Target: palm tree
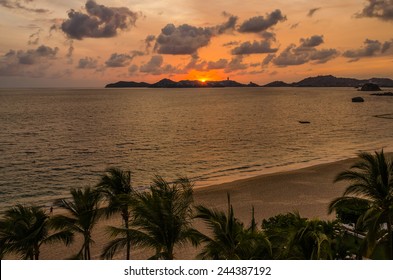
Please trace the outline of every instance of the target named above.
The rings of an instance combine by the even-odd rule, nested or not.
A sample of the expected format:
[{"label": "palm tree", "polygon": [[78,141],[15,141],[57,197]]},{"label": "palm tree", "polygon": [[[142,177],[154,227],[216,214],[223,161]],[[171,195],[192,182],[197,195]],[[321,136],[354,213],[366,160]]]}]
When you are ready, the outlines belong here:
[{"label": "palm tree", "polygon": [[125,231],[125,241],[123,238],[121,242],[116,242],[104,250],[103,258],[112,258],[119,247],[126,247],[126,259],[130,260],[131,240],[127,230],[129,229],[130,211],[130,202],[134,191],[131,185],[131,171],[124,171],[118,168],[109,168],[103,176],[97,186],[109,203],[105,208],[107,217],[120,212],[122,218]]},{"label": "palm tree", "polygon": [[149,259],[174,259],[174,249],[175,245],[182,245],[191,239],[191,235],[193,231],[191,228],[191,218],[192,216],[191,205],[193,201],[193,187],[191,182],[186,178],[181,178],[170,184],[161,177],[156,176],[152,185],[150,186],[149,191],[136,193],[132,205],[132,209],[133,217],[131,227],[127,230],[123,228],[111,228],[114,237],[121,236],[117,242],[121,242],[121,237],[128,233],[136,246],[155,249],[155,254]]},{"label": "palm tree", "polygon": [[297,229],[294,234],[290,234],[291,239],[290,240],[288,248],[291,250],[295,244],[299,246],[303,255],[304,259],[314,260],[325,259],[333,259],[333,252],[332,248],[334,237],[334,223],[317,219],[312,220],[306,220],[304,224]]},{"label": "palm tree", "polygon": [[6,211],[3,218],[0,222],[0,240],[2,255],[9,253],[15,253],[22,256],[23,259],[39,260],[41,245],[57,242],[64,242],[67,246],[72,240],[71,236],[67,233],[55,233],[51,235],[49,232],[49,217],[41,207],[35,206],[28,207],[19,204],[14,207]]},{"label": "palm tree", "polygon": [[233,208],[230,202],[230,198],[228,194],[228,208],[227,213],[214,209],[210,209],[204,206],[200,205],[196,207],[197,213],[195,217],[204,221],[204,222],[211,231],[212,236],[206,235],[200,232],[196,232],[195,239],[200,243],[204,244],[204,248],[198,256],[198,258],[207,259],[214,259],[218,260],[229,259],[265,259],[271,257],[271,248],[270,243],[264,233],[257,231],[254,216],[254,209],[253,211],[251,223],[250,227],[246,228],[239,220],[235,218]]},{"label": "palm tree", "polygon": [[334,248],[336,235],[335,233],[336,227],[334,222],[322,221],[318,219],[309,220],[305,218],[302,218],[298,212],[292,212],[294,213],[280,214],[263,221],[262,226],[264,231],[268,236],[272,243],[274,254],[276,259],[332,259],[334,256]]},{"label": "palm tree", "polygon": [[72,236],[76,233],[83,235],[83,242],[82,247],[78,253],[73,257],[75,258],[88,260],[91,259],[91,254],[90,249],[91,245],[94,241],[91,236],[92,230],[98,221],[100,216],[99,204],[100,200],[100,193],[97,192],[88,187],[84,189],[71,189],[71,200],[62,199],[57,201],[56,204],[61,208],[67,211],[67,215],[60,214],[53,217],[51,221],[52,227]]},{"label": "palm tree", "polygon": [[335,178],[335,182],[344,181],[348,181],[349,185],[344,192],[343,196],[332,201],[329,206],[329,214],[344,207],[349,208],[353,205],[368,205],[368,207],[364,207],[363,211],[358,220],[358,225],[365,226],[367,231],[365,242],[366,257],[370,257],[373,252],[376,245],[387,237],[388,243],[388,257],[393,260],[393,238],[392,233],[393,211],[393,164],[391,160],[386,159],[383,151],[377,152],[373,155],[365,152],[358,155],[359,160],[347,170],[341,173]]}]

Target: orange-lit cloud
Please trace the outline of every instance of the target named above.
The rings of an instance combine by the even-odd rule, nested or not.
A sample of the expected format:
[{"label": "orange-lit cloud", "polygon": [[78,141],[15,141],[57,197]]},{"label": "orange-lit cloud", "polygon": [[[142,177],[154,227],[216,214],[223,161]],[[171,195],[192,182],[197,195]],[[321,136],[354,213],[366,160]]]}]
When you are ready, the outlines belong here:
[{"label": "orange-lit cloud", "polygon": [[[221,80],[229,77],[240,82],[252,81],[261,84],[277,80],[295,81],[310,75],[327,74],[363,78],[378,76],[393,77],[390,65],[393,60],[393,21],[392,14],[393,0],[370,0],[366,1],[350,0],[313,1],[312,6],[306,1],[294,3],[282,0],[265,1],[263,5],[258,0],[242,1],[238,0],[214,1],[204,6],[197,0],[183,1],[172,0],[160,1],[147,0],[131,1],[87,0],[83,2],[74,0],[60,2],[47,0],[21,1],[0,1],[0,83],[9,87],[10,76],[20,84],[28,84],[34,78],[34,84],[51,85],[61,84],[65,76],[64,84],[99,85],[118,80],[129,80],[154,82],[162,78],[205,80]],[[45,56],[44,49],[54,51],[52,56]],[[58,80],[53,79],[53,73],[67,73],[56,75]]]}]

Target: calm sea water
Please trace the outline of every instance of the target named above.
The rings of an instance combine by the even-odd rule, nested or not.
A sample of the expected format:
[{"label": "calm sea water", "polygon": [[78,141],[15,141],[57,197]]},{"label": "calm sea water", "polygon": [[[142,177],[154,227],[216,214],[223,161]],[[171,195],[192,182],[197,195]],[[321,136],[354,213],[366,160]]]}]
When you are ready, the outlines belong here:
[{"label": "calm sea water", "polygon": [[[0,210],[16,203],[32,203],[48,205],[56,198],[67,196],[70,188],[95,185],[106,168],[114,166],[133,171],[133,186],[147,186],[156,173],[170,180],[180,175],[187,176],[195,180],[198,187],[279,170],[287,170],[353,156],[360,151],[373,151],[383,148],[390,152],[393,147],[393,119],[373,117],[382,114],[393,114],[393,98],[371,96],[367,93],[360,93],[351,88],[223,88],[219,89],[0,89]],[[362,95],[367,102],[361,103],[351,103],[351,97]],[[300,124],[299,120],[308,120],[311,124]]]}]

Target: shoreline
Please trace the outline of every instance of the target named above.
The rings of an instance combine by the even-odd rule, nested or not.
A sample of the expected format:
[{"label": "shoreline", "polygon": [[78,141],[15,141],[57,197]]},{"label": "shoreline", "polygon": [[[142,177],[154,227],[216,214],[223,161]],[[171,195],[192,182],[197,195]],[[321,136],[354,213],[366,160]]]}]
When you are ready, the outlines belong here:
[{"label": "shoreline", "polygon": [[[224,211],[227,207],[227,192],[230,196],[236,218],[240,219],[244,224],[248,224],[251,218],[251,207],[254,206],[256,220],[259,227],[262,219],[271,217],[277,214],[298,211],[302,217],[333,220],[335,216],[327,214],[327,206],[332,199],[341,196],[346,186],[345,182],[333,183],[335,177],[338,173],[348,169],[358,158],[350,158],[329,163],[320,164],[289,171],[266,174],[196,189],[194,191],[194,205],[201,204]],[[95,242],[92,247],[92,259],[99,259],[101,248],[108,242],[109,238],[106,234],[105,225],[121,225],[120,217],[115,216],[110,219],[100,221],[93,232],[93,238]],[[68,257],[80,247],[78,239],[68,248],[60,244],[49,246],[44,246],[41,253],[42,259],[63,259]],[[176,259],[194,259],[198,251],[190,245],[176,249]],[[146,259],[149,255],[149,250],[133,248],[132,259]],[[204,226],[199,221],[195,221],[195,227],[203,230]],[[124,253],[120,253],[116,259],[121,259]],[[390,158],[393,153],[386,153]]]}]

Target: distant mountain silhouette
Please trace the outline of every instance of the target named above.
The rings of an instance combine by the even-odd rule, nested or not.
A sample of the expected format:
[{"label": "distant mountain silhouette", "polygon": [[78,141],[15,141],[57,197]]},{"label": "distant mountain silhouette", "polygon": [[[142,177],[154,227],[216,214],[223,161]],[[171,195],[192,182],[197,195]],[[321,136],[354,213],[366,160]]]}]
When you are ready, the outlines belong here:
[{"label": "distant mountain silhouette", "polygon": [[[274,81],[263,86],[266,87],[360,87],[367,83],[372,83],[377,85],[380,87],[393,87],[393,80],[388,78],[373,78],[365,80],[361,80],[352,78],[338,78],[331,75],[324,76],[308,77],[298,82],[290,83],[286,83],[282,81]],[[123,81],[107,84],[105,88],[122,88],[139,87],[162,88],[199,88],[222,87],[259,87],[259,85],[251,82],[248,84],[243,84],[229,79],[220,81],[208,81],[204,82],[197,80],[182,80],[177,82],[166,78],[152,84],[143,82]]]},{"label": "distant mountain silhouette", "polygon": [[150,85],[149,83],[141,82],[123,81],[119,81],[119,82],[107,84],[105,87],[108,88],[118,88],[135,87],[149,87]]},{"label": "distant mountain silhouette", "polygon": [[373,78],[365,80],[361,80],[352,78],[338,78],[331,75],[322,76],[310,77],[304,79],[300,81],[289,84],[281,81],[274,81],[263,86],[266,87],[282,87],[286,86],[291,87],[360,87],[367,83],[372,83],[377,85],[381,87],[393,87],[393,80],[386,78]]},{"label": "distant mountain silhouette", "polygon": [[119,81],[119,82],[107,84],[105,87],[108,88],[141,87],[160,88],[198,88],[219,87],[259,87],[259,85],[251,82],[248,84],[244,84],[234,81],[228,79],[220,81],[208,81],[204,82],[197,80],[182,80],[178,82],[165,78],[157,82],[152,84],[141,82],[142,83],[134,82],[130,81],[130,82]]}]

